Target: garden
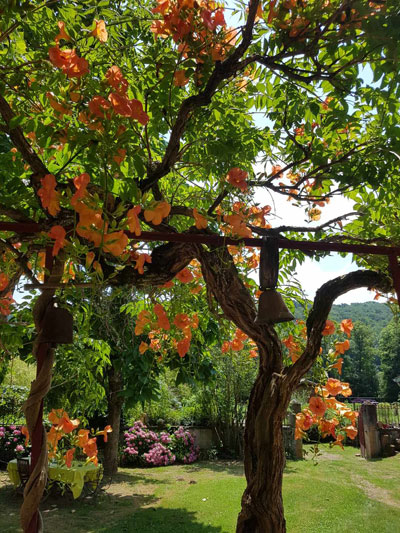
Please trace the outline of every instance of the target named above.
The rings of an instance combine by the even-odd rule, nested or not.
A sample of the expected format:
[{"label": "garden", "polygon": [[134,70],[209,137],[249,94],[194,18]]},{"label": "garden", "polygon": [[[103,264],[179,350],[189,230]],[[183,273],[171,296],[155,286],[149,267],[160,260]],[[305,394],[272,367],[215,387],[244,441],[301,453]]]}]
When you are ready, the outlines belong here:
[{"label": "garden", "polygon": [[[138,468],[121,468],[111,486],[94,500],[47,499],[42,506],[42,511],[50,531],[63,530],[64,524],[68,521],[70,533],[125,532],[142,531],[146,533],[161,531],[189,533],[229,533],[234,531],[236,518],[239,508],[240,496],[244,489],[243,464],[239,461],[219,461],[197,462],[190,465],[174,465],[158,469]],[[391,458],[384,461],[368,462],[357,456],[354,448],[346,447],[344,451],[324,445],[316,467],[310,459],[303,461],[288,461],[284,473],[283,491],[288,533],[316,533],[332,530],[332,524],[337,524],[344,533],[350,533],[355,530],[381,531],[385,533],[395,532],[400,519],[400,501],[398,487],[400,468],[398,458]],[[18,517],[20,500],[6,482],[4,473],[0,471],[0,510],[2,518],[2,529],[5,533],[18,532],[19,521]]]},{"label": "garden", "polygon": [[[400,378],[399,306],[400,282],[398,215],[400,139],[398,123],[400,80],[398,71],[400,7],[396,0],[259,0],[216,2],[207,0],[77,1],[52,0],[24,2],[17,0],[0,5],[0,510],[6,530],[39,533],[46,530],[107,531],[235,531],[239,533],[284,533],[288,531],[330,531],[335,520],[343,531],[353,531],[356,524],[392,531],[399,512],[394,480],[398,469],[398,406]],[[366,288],[385,310],[378,318],[376,305],[367,313],[343,314],[334,301]],[[318,275],[330,259],[335,265],[329,279]],[[315,295],[305,291],[309,276],[315,278]],[[385,411],[376,407],[377,400],[388,403]]]}]

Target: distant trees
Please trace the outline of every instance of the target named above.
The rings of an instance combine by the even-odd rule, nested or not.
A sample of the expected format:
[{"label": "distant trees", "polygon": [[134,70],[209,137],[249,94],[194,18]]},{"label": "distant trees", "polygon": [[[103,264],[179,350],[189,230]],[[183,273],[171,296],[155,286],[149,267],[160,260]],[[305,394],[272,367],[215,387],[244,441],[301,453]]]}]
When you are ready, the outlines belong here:
[{"label": "distant trees", "polygon": [[349,350],[345,353],[344,358],[343,371],[342,380],[350,382],[354,396],[378,396],[378,392],[379,386],[375,361],[377,353],[377,348],[374,344],[374,336],[369,327],[360,322],[355,322],[352,333],[352,337]]},{"label": "distant trees", "polygon": [[400,395],[400,389],[398,384],[392,380],[400,375],[400,324],[398,320],[393,320],[382,332],[379,345],[379,352],[380,350],[382,376],[381,385],[381,398],[389,402],[397,401]]}]

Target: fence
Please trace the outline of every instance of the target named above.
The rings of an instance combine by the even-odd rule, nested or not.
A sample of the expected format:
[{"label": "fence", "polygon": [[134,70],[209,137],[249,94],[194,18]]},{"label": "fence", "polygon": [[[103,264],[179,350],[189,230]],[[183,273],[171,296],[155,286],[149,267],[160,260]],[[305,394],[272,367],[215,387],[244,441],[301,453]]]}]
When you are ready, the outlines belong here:
[{"label": "fence", "polygon": [[[400,426],[400,403],[397,402],[393,403],[377,403],[377,418],[378,422],[389,425]],[[352,410],[360,411],[362,403],[353,403],[349,405],[354,409]]]}]

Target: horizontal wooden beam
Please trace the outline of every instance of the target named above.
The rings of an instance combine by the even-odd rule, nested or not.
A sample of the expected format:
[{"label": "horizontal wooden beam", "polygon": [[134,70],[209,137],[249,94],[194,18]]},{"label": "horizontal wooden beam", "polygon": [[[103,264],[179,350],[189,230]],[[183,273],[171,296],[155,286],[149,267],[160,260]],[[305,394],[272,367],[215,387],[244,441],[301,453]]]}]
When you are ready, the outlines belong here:
[{"label": "horizontal wooden beam", "polygon": [[[249,247],[260,247],[263,242],[263,238],[240,238],[236,239],[229,237],[196,233],[177,233],[149,232],[145,231],[138,237],[134,233],[126,231],[126,235],[131,239],[140,242],[185,242],[190,243],[205,244],[213,246],[234,245],[234,246],[243,245]],[[319,251],[328,252],[338,252],[353,253],[359,255],[365,254],[374,255],[400,256],[400,247],[396,246],[387,246],[377,245],[336,243],[321,241],[298,241],[280,237],[277,239],[279,248],[284,249],[295,249],[307,252]],[[19,233],[37,233],[44,230],[40,224],[9,222],[0,222],[0,231],[9,231]]]}]

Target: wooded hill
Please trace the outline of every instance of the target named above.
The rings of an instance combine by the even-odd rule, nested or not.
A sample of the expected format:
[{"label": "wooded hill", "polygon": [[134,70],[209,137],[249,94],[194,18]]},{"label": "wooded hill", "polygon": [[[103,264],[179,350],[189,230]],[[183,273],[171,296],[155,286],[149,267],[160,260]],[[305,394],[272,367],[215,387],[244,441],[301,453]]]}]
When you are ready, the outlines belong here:
[{"label": "wooded hill", "polygon": [[[375,337],[379,338],[380,333],[389,323],[393,317],[393,315],[390,309],[386,304],[373,301],[368,302],[333,305],[329,318],[336,322],[340,322],[344,319],[351,318],[354,323],[359,321],[368,326]],[[302,308],[296,305],[295,314],[296,318],[303,318],[303,313]]]}]

